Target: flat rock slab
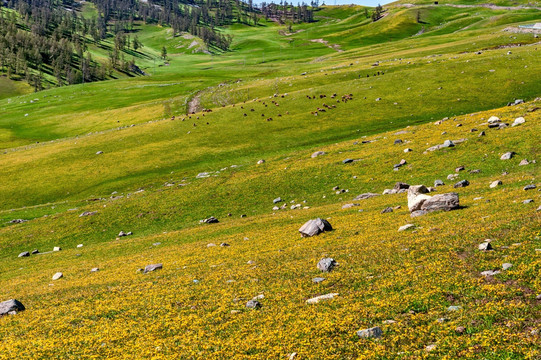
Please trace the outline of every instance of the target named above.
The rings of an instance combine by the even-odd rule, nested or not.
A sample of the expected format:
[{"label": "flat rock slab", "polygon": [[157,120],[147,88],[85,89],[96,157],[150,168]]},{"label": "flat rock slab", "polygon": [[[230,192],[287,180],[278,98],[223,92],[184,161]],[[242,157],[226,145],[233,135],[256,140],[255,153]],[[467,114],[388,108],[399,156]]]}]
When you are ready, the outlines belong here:
[{"label": "flat rock slab", "polygon": [[143,273],[146,273],[151,272],[160,269],[164,268],[162,267],[164,266],[160,263],[161,264],[155,264],[147,265],[144,270]]},{"label": "flat rock slab", "polygon": [[363,193],[354,198],[353,200],[362,200],[371,198],[376,196],[380,196],[380,194],[372,193]]},{"label": "flat rock slab", "polygon": [[11,299],[3,302],[0,302],[0,316],[17,314],[16,313],[18,312],[26,310],[25,309],[24,305],[22,303],[15,299]]},{"label": "flat rock slab", "polygon": [[357,331],[356,333],[359,338],[378,338],[382,336],[383,332],[380,327],[372,327],[374,328],[370,328]]},{"label": "flat rock slab", "polygon": [[407,224],[403,226],[402,226],[397,230],[399,231],[404,231],[415,227],[415,225],[411,224]]},{"label": "flat rock slab", "polygon": [[421,210],[426,210],[424,211],[431,212],[441,210],[448,211],[459,208],[459,194],[452,192],[454,193],[437,194],[428,199],[423,202],[421,206]]},{"label": "flat rock slab", "polygon": [[319,218],[315,218],[317,219],[307,221],[299,230],[302,237],[310,237],[321,233],[327,231],[331,231],[332,227],[330,223],[326,220]]},{"label": "flat rock slab", "polygon": [[19,258],[23,257],[27,257],[31,255],[30,254],[27,250],[26,252],[23,252],[18,255]]},{"label": "flat rock slab", "polygon": [[320,302],[321,301],[326,300],[330,300],[339,295],[339,293],[331,293],[323,295],[322,295],[306,300],[306,303],[311,304],[315,304]]}]

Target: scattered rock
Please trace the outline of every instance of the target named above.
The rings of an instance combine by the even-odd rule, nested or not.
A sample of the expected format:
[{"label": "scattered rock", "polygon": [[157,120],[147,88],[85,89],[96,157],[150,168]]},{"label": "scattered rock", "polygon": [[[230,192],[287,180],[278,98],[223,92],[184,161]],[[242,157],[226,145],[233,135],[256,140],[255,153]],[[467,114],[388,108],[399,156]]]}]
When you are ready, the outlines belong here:
[{"label": "scattered rock", "polygon": [[319,156],[326,155],[326,153],[322,151],[317,151],[313,153],[312,152],[311,158],[315,158]]},{"label": "scattered rock", "polygon": [[512,158],[516,153],[514,152],[507,152],[503,154],[500,158],[502,160],[508,160]]},{"label": "scattered rock", "polygon": [[527,159],[523,159],[519,164],[519,166],[524,166],[529,164],[530,163]]},{"label": "scattered rock", "polygon": [[120,231],[118,235],[118,237],[122,237],[129,236],[134,235],[132,234],[134,233],[130,232],[125,233],[124,231]]},{"label": "scattered rock", "polygon": [[99,268],[95,267],[97,268],[93,268],[89,271],[94,272],[98,272],[99,270]]},{"label": "scattered rock", "polygon": [[437,194],[428,199],[423,202],[420,209],[429,212],[437,211],[441,210],[448,211],[459,208],[459,197],[457,193],[448,193],[444,194]]},{"label": "scattered rock", "polygon": [[527,185],[522,189],[526,191],[527,190],[531,190],[536,188],[536,185],[533,184]]},{"label": "scattered rock", "polygon": [[510,263],[505,263],[502,265],[502,269],[505,271],[510,269],[513,265]]},{"label": "scattered rock", "polygon": [[523,203],[524,204],[532,203],[535,201],[532,199],[526,199],[528,200],[524,200]]},{"label": "scattered rock", "polygon": [[396,139],[395,141],[394,139],[394,145],[402,144],[403,142],[404,141],[400,139]]},{"label": "scattered rock", "polygon": [[406,148],[405,150],[404,148],[404,153],[412,152],[413,150],[410,148]]},{"label": "scattered rock", "polygon": [[396,321],[391,319],[387,319],[389,320],[385,320],[382,322],[384,325],[388,325],[396,323]]},{"label": "scattered rock", "polygon": [[23,223],[28,221],[29,220],[21,219],[14,219],[10,221],[9,222],[9,223],[16,224],[18,224]]},{"label": "scattered rock", "polygon": [[257,161],[257,164],[260,165],[265,163],[265,160],[263,159],[259,159],[261,160]]},{"label": "scattered rock", "polygon": [[143,273],[146,273],[151,272],[156,270],[164,268],[162,267],[164,266],[160,263],[158,264],[153,264],[145,266]]},{"label": "scattered rock", "polygon": [[278,197],[277,199],[276,197],[273,201],[274,204],[276,204],[283,201],[281,198],[282,197]]},{"label": "scattered rock", "polygon": [[22,257],[26,257],[30,256],[30,253],[26,251],[21,253],[17,256],[20,258]]},{"label": "scattered rock", "polygon": [[434,185],[436,187],[440,186],[444,186],[445,185],[443,181],[438,179],[439,180],[435,180]]},{"label": "scattered rock", "polygon": [[103,151],[97,151],[96,154],[97,155],[103,154]]},{"label": "scattered rock", "polygon": [[339,295],[339,293],[330,293],[328,294],[322,295],[306,300],[306,303],[310,304],[314,304],[318,303],[323,300],[329,300]]},{"label": "scattered rock", "polygon": [[447,309],[447,311],[458,311],[463,307],[459,306],[449,306]]},{"label": "scattered rock", "polygon": [[52,278],[52,280],[57,280],[63,277],[63,273],[62,272],[58,272],[54,274]]},{"label": "scattered rock", "polygon": [[393,212],[393,208],[392,207],[388,207],[384,209],[380,212],[383,214],[384,213],[389,213]]},{"label": "scattered rock", "polygon": [[454,183],[454,188],[466,187],[470,184],[468,180],[462,180],[460,181],[455,184]]},{"label": "scattered rock", "polygon": [[420,210],[422,205],[426,200],[432,198],[428,195],[424,195],[430,191],[423,185],[417,185],[409,187],[407,192],[408,206],[410,212],[417,211],[415,210]]},{"label": "scattered rock", "polygon": [[343,164],[347,164],[352,162],[355,160],[351,159],[348,158],[348,159],[343,160],[342,162]]},{"label": "scattered rock", "polygon": [[86,211],[82,213],[79,216],[79,217],[90,216],[94,215],[98,212],[96,211]]},{"label": "scattered rock", "polygon": [[484,131],[481,131],[478,136],[479,137],[485,136],[486,135]]},{"label": "scattered rock", "polygon": [[37,254],[40,252],[38,251],[40,250],[36,249],[32,251],[31,254]]},{"label": "scattered rock", "polygon": [[227,243],[224,242],[220,244],[220,247],[227,247],[231,246]]},{"label": "scattered rock", "polygon": [[491,241],[486,241],[478,245],[478,249],[481,251],[488,251],[493,250],[493,248],[490,242]]},{"label": "scattered rock", "polygon": [[53,251],[57,252],[55,251],[60,251],[63,250],[59,247],[54,247],[53,250]]},{"label": "scattered rock", "polygon": [[488,120],[487,122],[490,124],[494,124],[502,122],[501,121],[498,117],[494,116],[491,116]]},{"label": "scattered rock", "polygon": [[520,117],[516,118],[511,126],[514,127],[519,125],[525,123],[525,119],[523,117]]},{"label": "scattered rock", "polygon": [[462,326],[458,326],[455,330],[456,333],[459,334],[463,334],[465,331],[466,330],[465,327]]},{"label": "scattered rock", "polygon": [[317,284],[318,283],[322,282],[326,279],[321,277],[320,277],[316,277],[312,279],[312,282]]},{"label": "scattered rock", "polygon": [[310,237],[321,233],[327,231],[331,231],[332,227],[330,223],[326,220],[319,218],[307,221],[299,230],[302,237]]},{"label": "scattered rock", "polygon": [[435,344],[429,344],[431,345],[427,345],[425,348],[425,351],[428,352],[430,352],[436,349],[437,347],[437,345]]},{"label": "scattered rock", "polygon": [[258,309],[262,306],[259,301],[255,300],[250,300],[246,303],[246,307],[250,309]]},{"label": "scattered rock", "polygon": [[0,316],[9,315],[13,315],[21,311],[24,311],[25,309],[24,305],[19,301],[15,299],[11,299],[6,301],[0,302]]},{"label": "scattered rock", "polygon": [[372,327],[374,328],[370,328],[357,331],[356,333],[359,338],[378,338],[382,336],[383,332],[380,327]]},{"label": "scattered rock", "polygon": [[212,216],[211,217],[201,220],[200,219],[200,223],[205,223],[209,224],[214,223],[219,223],[219,220],[216,218]]},{"label": "scattered rock", "polygon": [[380,194],[372,193],[363,193],[354,198],[353,200],[362,200],[372,198],[370,197],[380,196]]},{"label": "scattered rock", "polygon": [[360,204],[356,203],[348,203],[350,204],[346,204],[342,206],[342,209],[348,209],[354,207],[360,206]]},{"label": "scattered rock", "polygon": [[397,230],[399,231],[404,231],[415,227],[415,225],[411,224],[407,224],[403,226],[402,226]]},{"label": "scattered rock", "polygon": [[457,173],[461,171],[464,171],[465,170],[465,166],[460,166],[456,168],[455,167],[455,172]]},{"label": "scattered rock", "polygon": [[428,211],[424,210],[416,210],[412,212],[411,211],[410,217],[414,218],[415,217],[422,216],[428,214]]},{"label": "scattered rock", "polygon": [[481,272],[481,275],[484,276],[493,276],[500,273],[500,271],[498,270],[488,270]]},{"label": "scattered rock", "polygon": [[323,258],[318,262],[317,267],[319,270],[325,272],[329,272],[333,270],[338,264],[333,258]]},{"label": "scattered rock", "polygon": [[488,187],[492,188],[496,188],[496,187],[501,185],[503,184],[502,181],[498,180],[494,181],[490,184],[490,186]]}]

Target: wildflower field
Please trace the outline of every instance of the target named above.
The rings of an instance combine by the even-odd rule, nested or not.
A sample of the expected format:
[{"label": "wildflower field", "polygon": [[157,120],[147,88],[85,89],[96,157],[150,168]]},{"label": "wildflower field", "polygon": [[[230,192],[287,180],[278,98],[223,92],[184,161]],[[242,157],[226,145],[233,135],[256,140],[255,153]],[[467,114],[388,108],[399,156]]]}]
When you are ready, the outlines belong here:
[{"label": "wildflower field", "polygon": [[[0,300],[18,299],[27,310],[0,318],[0,359],[541,359],[541,204],[539,170],[541,147],[541,43],[533,35],[504,32],[505,27],[541,17],[541,11],[422,8],[430,22],[427,33],[414,37],[419,28],[410,21],[416,9],[391,8],[385,22],[368,24],[357,33],[351,22],[364,10],[327,7],[319,23],[303,25],[290,37],[303,46],[285,62],[278,63],[284,27],[270,23],[262,30],[276,37],[263,46],[251,29],[235,29],[238,52],[212,58],[205,55],[172,57],[171,67],[154,76],[57,89],[0,100]],[[398,183],[432,186],[438,178],[446,184],[435,188],[435,194],[457,192],[461,208],[411,218],[406,193],[381,194]],[[298,230],[308,219],[327,218],[334,230],[303,238]],[[239,62],[260,47],[269,47],[265,62],[255,64]],[[379,338],[359,338],[357,331],[378,326],[384,331]],[[339,264],[331,273],[318,270],[317,263],[328,256]],[[309,39],[327,38],[343,46],[340,52]],[[193,115],[186,114],[186,105],[196,96],[201,106]],[[507,127],[489,129],[488,118],[496,115]],[[305,300],[333,293],[334,298],[310,305]],[[384,45],[370,42],[370,30],[386,39]],[[452,140],[456,146],[431,151],[427,148]],[[146,274],[140,270],[153,263],[164,267]],[[480,251],[478,246],[489,238],[493,251]],[[261,306],[249,310],[245,304],[256,297]],[[19,253],[36,249],[42,253],[18,258]],[[353,200],[358,194],[379,193],[365,200]],[[453,187],[459,180],[469,180],[469,187]],[[208,224],[199,221],[213,216],[220,222]],[[507,151],[515,153],[510,160],[500,160]],[[519,126],[510,126],[519,116],[525,119]],[[505,106],[520,97],[525,103]],[[499,270],[495,275],[481,275],[486,270]],[[407,223],[415,227],[398,232]],[[134,235],[118,237],[120,230]],[[393,171],[403,158],[406,164]],[[64,277],[51,280],[58,271]]]}]

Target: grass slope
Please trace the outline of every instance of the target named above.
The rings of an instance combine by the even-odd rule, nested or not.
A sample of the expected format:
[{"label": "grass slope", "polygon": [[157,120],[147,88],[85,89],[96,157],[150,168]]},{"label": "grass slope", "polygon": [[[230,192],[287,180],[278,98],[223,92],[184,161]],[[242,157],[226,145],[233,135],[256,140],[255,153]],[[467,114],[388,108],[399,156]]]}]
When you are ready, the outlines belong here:
[{"label": "grass slope", "polygon": [[[541,313],[539,271],[539,191],[522,189],[527,184],[538,184],[541,122],[539,40],[532,35],[506,32],[506,27],[541,18],[540,11],[421,6],[391,8],[386,17],[375,23],[365,21],[363,7],[324,7],[317,15],[318,23],[295,25],[291,34],[285,27],[263,20],[258,28],[235,26],[224,30],[234,35],[233,51],[222,54],[191,53],[192,37],[171,38],[167,29],[138,24],[138,37],[145,45],[142,61],[148,76],[59,88],[0,100],[0,301],[17,297],[28,309],[14,316],[0,317],[0,358],[210,358],[286,358],[295,351],[299,358],[439,358],[534,359],[540,357],[539,330]],[[391,188],[397,181],[430,186],[437,178],[446,181],[436,192],[459,192],[462,209],[410,218],[405,193],[352,201],[357,194]],[[336,230],[311,238],[300,238],[297,230],[308,218],[326,217]],[[310,280],[321,275],[315,265],[325,255],[335,258],[341,265],[317,285]],[[486,120],[495,114],[508,123],[523,115],[525,124],[499,130],[487,128]],[[357,338],[356,330],[381,325],[384,335],[378,340]],[[453,148],[424,153],[427,148],[448,139],[468,139]],[[335,299],[314,305],[305,304],[306,298],[329,293],[340,293]],[[152,263],[163,263],[164,269],[143,276],[137,269]],[[245,301],[263,294],[261,310],[247,311]],[[493,277],[480,276],[480,271],[499,269],[506,261],[514,266]],[[59,245],[63,251],[17,258],[21,251],[48,251]],[[167,63],[153,60],[165,43],[170,54]],[[481,253],[477,245],[489,237],[496,251]],[[198,222],[210,215],[221,219],[217,225]],[[446,178],[460,165],[467,167],[452,181]],[[273,210],[277,196],[285,200],[286,209]],[[470,187],[454,189],[454,182],[469,179]],[[396,232],[406,222],[416,224],[415,230]],[[507,150],[517,153],[510,161],[499,160]],[[523,105],[505,107],[516,98],[527,100]],[[392,167],[403,158],[408,164],[394,172]],[[60,281],[49,280],[57,270],[65,274]],[[421,9],[424,25],[416,22],[416,9]],[[494,180],[502,180],[503,186],[488,188]],[[117,239],[120,230],[135,234]],[[85,6],[84,15],[92,17],[93,9]],[[344,204],[353,202],[360,205],[342,210]],[[449,305],[461,306],[457,312],[447,311]],[[393,213],[380,213],[385,207],[394,207]],[[521,159],[536,160],[520,167]],[[311,159],[316,150],[327,154]],[[9,223],[14,219],[29,220],[20,224]],[[358,161],[342,164],[347,157]]]}]

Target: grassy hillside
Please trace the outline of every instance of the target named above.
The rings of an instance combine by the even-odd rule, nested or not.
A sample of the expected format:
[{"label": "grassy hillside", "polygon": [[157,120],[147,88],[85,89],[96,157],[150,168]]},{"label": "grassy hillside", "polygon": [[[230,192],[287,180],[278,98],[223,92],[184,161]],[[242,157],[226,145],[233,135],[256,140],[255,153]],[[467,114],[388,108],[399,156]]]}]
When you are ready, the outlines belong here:
[{"label": "grassy hillside", "polygon": [[[267,358],[330,359],[408,359],[431,358],[535,359],[541,357],[540,339],[541,295],[539,163],[541,120],[541,44],[535,35],[506,31],[519,24],[541,21],[541,10],[421,6],[417,7],[389,7],[385,17],[374,23],[366,19],[364,7],[323,7],[316,15],[317,23],[288,26],[262,20],[257,27],[236,25],[220,30],[234,35],[231,52],[207,54],[198,39],[185,35],[172,38],[167,28],[137,24],[137,33],[148,56],[138,59],[148,75],[60,88],[0,100],[0,301],[16,298],[26,306],[26,311],[0,318],[0,359],[101,358],[181,359]],[[406,194],[381,195],[365,200],[352,200],[366,191],[380,194],[398,182],[431,186],[437,178],[446,182],[435,193],[458,192],[461,209],[410,217]],[[327,218],[334,230],[315,237],[301,238],[298,230],[308,219]],[[490,130],[486,121],[494,115],[510,125],[518,116],[526,119],[522,125]],[[321,273],[315,266],[324,257],[333,257],[340,265],[330,273]],[[379,339],[359,339],[356,331],[377,326],[384,331]],[[456,139],[456,147],[426,152],[426,148]],[[330,293],[338,294],[317,304],[306,304],[307,299]],[[144,275],[137,270],[155,262],[164,268]],[[490,238],[494,251],[480,252],[477,245]],[[261,309],[246,309],[246,302],[258,295]],[[19,253],[36,249],[44,254],[18,258]],[[155,60],[165,44],[169,59]],[[199,221],[214,215],[220,223],[206,224]],[[465,179],[471,185],[454,189],[453,184]],[[516,153],[511,160],[499,159],[508,150]],[[398,232],[399,226],[414,224],[414,229]],[[493,276],[482,276],[485,270],[501,270]],[[93,8],[85,6],[82,13],[92,17]],[[403,159],[407,163],[396,171],[392,167]],[[118,237],[119,231],[134,232],[132,236]],[[59,280],[50,280],[57,271],[65,275]],[[524,104],[505,106],[519,98]],[[314,151],[326,152],[312,159]],[[502,185],[488,187],[498,179]]]}]

